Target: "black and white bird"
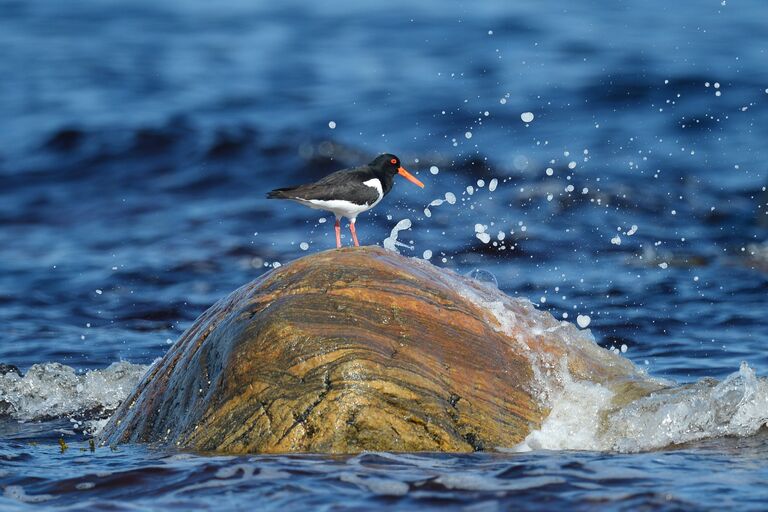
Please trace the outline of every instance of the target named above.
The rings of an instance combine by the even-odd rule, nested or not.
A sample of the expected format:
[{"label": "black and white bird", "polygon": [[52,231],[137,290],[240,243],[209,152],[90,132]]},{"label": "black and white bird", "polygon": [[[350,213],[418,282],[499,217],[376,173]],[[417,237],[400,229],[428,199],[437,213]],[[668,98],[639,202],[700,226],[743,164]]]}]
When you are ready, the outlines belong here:
[{"label": "black and white bird", "polygon": [[391,154],[382,154],[365,166],[339,170],[313,183],[276,189],[267,194],[267,198],[291,200],[311,208],[324,210],[332,212],[336,218],[335,224],[336,246],[341,248],[340,219],[345,216],[350,222],[350,230],[355,246],[359,246],[355,228],[356,219],[359,214],[375,207],[392,188],[394,176],[398,174],[422,188],[424,184],[402,167],[398,157]]}]

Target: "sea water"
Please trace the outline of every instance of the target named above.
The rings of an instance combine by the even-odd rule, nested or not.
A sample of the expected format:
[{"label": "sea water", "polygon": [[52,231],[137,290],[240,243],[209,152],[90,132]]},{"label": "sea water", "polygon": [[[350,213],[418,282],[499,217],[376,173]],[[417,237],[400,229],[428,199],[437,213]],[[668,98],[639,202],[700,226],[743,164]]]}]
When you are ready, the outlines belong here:
[{"label": "sea water", "polygon": [[[766,501],[766,416],[768,253],[767,133],[768,73],[761,1],[594,3],[424,2],[350,3],[133,2],[129,8],[92,0],[65,2],[0,0],[0,120],[0,361],[21,368],[0,377],[0,507],[162,508],[367,509],[380,507],[494,510],[507,509],[761,508]],[[560,365],[539,376],[540,398],[552,412],[520,445],[501,452],[470,454],[393,454],[215,457],[154,451],[144,446],[93,447],[87,441],[145,371],[208,306],[237,287],[276,266],[335,245],[332,221],[300,206],[263,199],[266,190],[311,180],[384,151],[394,152],[427,185],[423,190],[397,178],[392,194],[356,222],[361,243],[388,245],[402,254],[494,283],[522,306],[555,316],[540,326],[541,334],[586,347],[593,342],[646,377],[673,386],[676,392],[654,394],[613,412],[613,389],[576,378]],[[515,321],[504,301],[482,302],[501,329]]]}]

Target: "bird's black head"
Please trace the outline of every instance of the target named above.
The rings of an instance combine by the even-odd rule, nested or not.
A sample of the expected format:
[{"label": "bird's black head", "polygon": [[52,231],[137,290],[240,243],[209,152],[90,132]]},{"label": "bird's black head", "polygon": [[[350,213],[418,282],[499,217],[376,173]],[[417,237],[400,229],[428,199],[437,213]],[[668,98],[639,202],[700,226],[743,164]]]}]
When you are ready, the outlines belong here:
[{"label": "bird's black head", "polygon": [[368,164],[376,174],[385,174],[391,176],[398,174],[401,165],[400,160],[396,155],[386,153],[378,156]]},{"label": "bird's black head", "polygon": [[424,184],[413,176],[402,166],[399,158],[395,155],[386,153],[378,156],[371,162],[368,165],[381,181],[391,186],[392,181],[395,175],[399,174],[423,189]]}]

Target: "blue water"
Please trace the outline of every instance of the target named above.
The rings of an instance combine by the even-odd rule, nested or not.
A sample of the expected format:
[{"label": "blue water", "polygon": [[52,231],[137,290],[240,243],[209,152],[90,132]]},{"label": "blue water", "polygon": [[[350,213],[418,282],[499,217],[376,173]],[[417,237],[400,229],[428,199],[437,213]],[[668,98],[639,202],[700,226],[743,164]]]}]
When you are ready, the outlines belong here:
[{"label": "blue water", "polygon": [[[768,40],[764,36],[768,7],[762,1],[533,2],[272,2],[172,0],[163,2],[0,0],[0,361],[27,371],[35,363],[58,362],[82,372],[123,360],[148,365],[210,304],[272,266],[334,245],[332,222],[321,222],[320,212],[263,198],[268,189],[314,179],[340,167],[361,164],[382,151],[394,152],[427,186],[423,191],[402,180],[376,210],[357,219],[362,244],[381,243],[400,219],[411,219],[412,229],[400,233],[401,253],[421,258],[429,249],[432,263],[466,273],[478,268],[492,272],[505,292],[529,298],[561,319],[586,315],[599,345],[626,349],[625,356],[655,376],[683,382],[732,374],[744,360],[760,375],[768,375],[768,167]],[[768,447],[764,432],[750,438],[713,440],[659,452],[631,455],[579,452],[412,456],[220,458],[171,456],[136,447],[90,452],[81,429],[67,418],[48,421],[41,416],[32,422],[0,417],[0,507],[17,508],[39,494],[47,505],[76,507],[112,502],[117,509],[263,505],[272,508],[368,509],[381,506],[506,508],[760,508],[764,502]],[[457,195],[457,203],[424,208],[447,192]],[[476,223],[492,238],[486,244],[476,234]],[[71,447],[62,454],[57,440],[63,436]]]}]

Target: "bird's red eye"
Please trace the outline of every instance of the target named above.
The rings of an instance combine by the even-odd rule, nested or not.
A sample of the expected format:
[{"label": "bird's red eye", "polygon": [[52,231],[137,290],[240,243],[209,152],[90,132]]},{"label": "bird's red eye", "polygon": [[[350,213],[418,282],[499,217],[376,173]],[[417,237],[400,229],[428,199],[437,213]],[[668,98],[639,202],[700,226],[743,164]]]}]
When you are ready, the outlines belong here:
[{"label": "bird's red eye", "polygon": [[391,164],[396,165],[397,163],[397,159],[393,158],[392,160],[391,158]]}]

